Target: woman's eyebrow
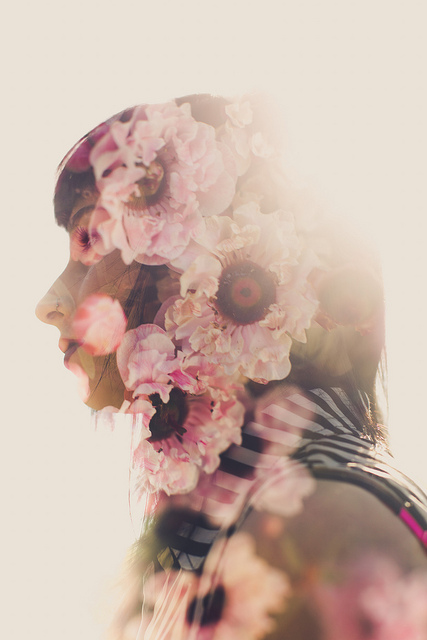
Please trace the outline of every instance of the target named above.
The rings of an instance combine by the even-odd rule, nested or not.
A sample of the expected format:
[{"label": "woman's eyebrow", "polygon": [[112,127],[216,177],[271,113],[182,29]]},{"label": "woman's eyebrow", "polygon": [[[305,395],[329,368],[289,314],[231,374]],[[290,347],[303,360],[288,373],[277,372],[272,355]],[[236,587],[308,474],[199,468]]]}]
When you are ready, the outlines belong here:
[{"label": "woman's eyebrow", "polygon": [[94,203],[90,205],[88,205],[81,208],[72,215],[69,220],[66,228],[69,233],[78,223],[81,218],[87,213],[92,212],[95,207]]}]

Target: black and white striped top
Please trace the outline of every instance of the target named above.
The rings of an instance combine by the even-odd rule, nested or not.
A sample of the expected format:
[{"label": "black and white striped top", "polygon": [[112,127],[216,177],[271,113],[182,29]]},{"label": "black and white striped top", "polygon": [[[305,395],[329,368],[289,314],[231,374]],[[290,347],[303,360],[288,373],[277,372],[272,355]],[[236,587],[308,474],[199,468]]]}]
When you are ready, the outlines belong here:
[{"label": "black and white striped top", "polygon": [[307,402],[314,408],[313,420],[306,427],[304,436],[294,457],[308,467],[316,478],[335,480],[354,484],[365,489],[376,496],[399,516],[418,538],[427,550],[427,497],[416,484],[393,466],[393,459],[385,451],[363,436],[363,425],[357,411],[344,391],[338,388],[314,389],[301,396],[292,398],[296,404]]},{"label": "black and white striped top", "polygon": [[[315,478],[350,483],[363,488],[378,498],[404,522],[427,550],[427,496],[408,478],[393,467],[393,460],[381,446],[375,444],[365,433],[364,424],[369,408],[368,399],[363,393],[359,394],[357,406],[341,388],[317,388],[307,391],[295,390],[281,399],[277,394],[271,404],[264,403],[262,409],[249,417],[243,428],[241,445],[233,445],[221,455],[220,467],[188,496],[189,509],[172,508],[172,521],[163,523],[168,532],[168,542],[158,559],[161,566],[198,570],[220,531],[229,530],[228,536],[239,527],[251,505],[251,498],[263,483],[268,481],[269,473],[280,458],[287,456],[308,468]],[[234,519],[225,517],[222,525],[220,520],[224,513],[234,513]]]}]

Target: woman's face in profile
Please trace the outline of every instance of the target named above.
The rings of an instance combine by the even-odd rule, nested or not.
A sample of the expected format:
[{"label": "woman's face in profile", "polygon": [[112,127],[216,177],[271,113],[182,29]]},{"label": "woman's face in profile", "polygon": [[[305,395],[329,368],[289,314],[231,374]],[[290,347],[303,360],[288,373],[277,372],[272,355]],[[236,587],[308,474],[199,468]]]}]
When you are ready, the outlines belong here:
[{"label": "woman's face in profile", "polygon": [[[288,201],[288,185],[278,169],[277,150],[264,135],[249,101],[217,106],[221,117],[215,127],[193,117],[190,104],[141,105],[114,117],[85,136],[62,161],[54,199],[56,221],[67,229],[70,239],[69,264],[39,304],[36,313],[42,321],[58,326],[66,366],[80,378],[85,402],[95,410],[110,406],[137,413],[142,402],[150,404],[150,385],[165,384],[164,403],[177,379],[162,382],[166,374],[159,365],[162,358],[182,372],[195,366],[206,378],[227,376],[263,384],[287,378],[291,371],[291,354],[303,362],[315,360],[335,378],[352,369],[355,360],[349,357],[337,372],[335,350],[341,350],[342,341],[359,354],[359,341],[340,337],[344,330],[363,338],[369,351],[375,346],[374,364],[382,344],[381,285],[369,287],[377,278],[368,266],[365,276],[372,304],[367,304],[363,285],[358,296],[327,296],[330,288],[348,293],[346,273],[359,283],[358,252],[347,251],[335,230],[330,242],[323,235],[330,225],[320,217],[319,227],[297,206],[294,215],[292,190]],[[94,335],[98,330],[90,306],[94,297],[115,303],[123,317],[120,332],[105,313],[101,320],[116,332],[110,348],[97,350],[77,328],[82,312]],[[148,371],[144,353],[150,350],[152,369]],[[155,325],[132,334],[143,324]],[[138,349],[128,347],[136,339]]]},{"label": "woman's face in profile", "polygon": [[73,326],[73,319],[77,308],[92,294],[105,294],[118,301],[122,306],[126,303],[133,288],[141,268],[139,264],[133,263],[128,266],[124,264],[117,249],[93,264],[88,264],[84,243],[87,237],[90,217],[98,196],[94,194],[89,198],[78,201],[72,211],[67,229],[70,239],[70,259],[65,269],[58,277],[37,306],[36,313],[39,319],[58,328],[60,332],[59,347],[64,354],[64,365],[78,375],[82,371],[88,376],[89,388],[89,397],[85,400],[87,405],[97,410],[107,406],[120,407],[123,401],[125,389],[116,366],[115,355],[99,356],[92,356],[78,344]]}]

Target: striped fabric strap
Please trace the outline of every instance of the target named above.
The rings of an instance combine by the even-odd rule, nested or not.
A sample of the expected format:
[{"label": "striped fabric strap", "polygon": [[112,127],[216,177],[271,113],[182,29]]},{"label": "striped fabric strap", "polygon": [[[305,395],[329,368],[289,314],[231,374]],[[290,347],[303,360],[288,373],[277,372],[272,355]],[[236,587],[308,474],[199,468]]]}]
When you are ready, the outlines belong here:
[{"label": "striped fabric strap", "polygon": [[[342,413],[342,404],[336,401],[338,396],[351,412],[351,404],[345,402],[345,392],[337,389],[314,389],[308,394],[316,408],[312,424],[307,426],[305,435],[294,457],[308,467],[316,478],[346,482],[362,487],[377,497],[397,515],[410,529],[427,550],[427,497],[416,484],[392,466],[392,459],[384,451],[378,451],[373,443],[361,437],[363,422],[358,422],[357,413]],[[320,432],[318,425],[327,410],[331,418],[329,422],[329,434],[325,428]],[[348,428],[343,428],[345,423]]]},{"label": "striped fabric strap", "polygon": [[277,462],[287,455],[307,467],[316,478],[350,483],[360,486],[376,496],[399,516],[425,546],[427,542],[427,498],[414,483],[391,466],[389,457],[377,450],[375,446],[363,433],[363,413],[370,409],[366,394],[360,393],[357,409],[346,393],[340,388],[317,389],[295,392],[264,407],[256,418],[248,419],[242,430],[242,443],[231,447],[221,455],[221,462],[216,472],[206,477],[188,497],[193,514],[182,521],[159,560],[162,566],[174,566],[192,570],[199,568],[211,546],[219,534],[230,535],[244,516],[253,494],[263,482],[267,482]]}]

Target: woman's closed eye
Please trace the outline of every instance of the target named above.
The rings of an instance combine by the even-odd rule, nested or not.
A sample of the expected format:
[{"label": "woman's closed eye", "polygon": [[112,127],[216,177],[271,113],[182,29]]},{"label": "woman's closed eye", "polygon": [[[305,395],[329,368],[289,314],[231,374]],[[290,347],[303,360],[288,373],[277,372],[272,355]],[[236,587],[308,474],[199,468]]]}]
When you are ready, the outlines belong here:
[{"label": "woman's closed eye", "polygon": [[90,231],[87,227],[79,225],[74,230],[71,235],[70,251],[71,259],[76,261],[79,260],[84,264],[92,264],[98,256],[93,248],[100,238],[98,233],[95,231]]},{"label": "woman's closed eye", "polygon": [[87,228],[80,226],[78,226],[75,230],[73,234],[75,240],[77,244],[81,247],[83,251],[87,251],[92,245],[91,237]]}]

